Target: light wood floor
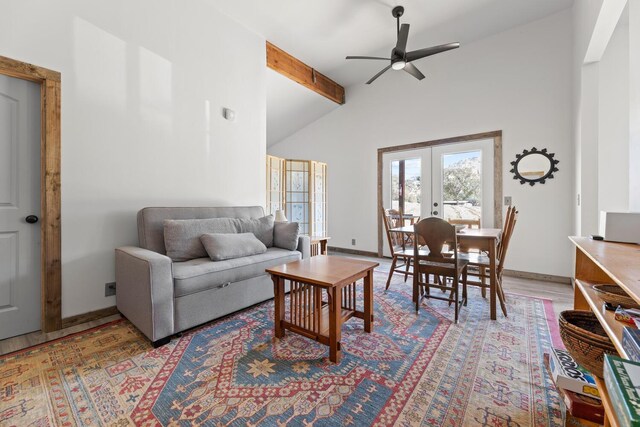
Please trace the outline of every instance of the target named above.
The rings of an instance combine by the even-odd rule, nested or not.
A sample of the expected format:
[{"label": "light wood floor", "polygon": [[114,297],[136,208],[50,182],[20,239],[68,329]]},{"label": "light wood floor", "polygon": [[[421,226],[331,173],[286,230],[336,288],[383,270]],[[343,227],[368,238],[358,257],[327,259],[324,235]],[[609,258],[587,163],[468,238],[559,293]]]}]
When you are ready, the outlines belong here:
[{"label": "light wood floor", "polygon": [[121,318],[122,317],[118,314],[96,320],[84,323],[49,333],[45,333],[38,331],[3,340],[0,340],[0,355],[2,355],[23,349],[54,340],[104,324]]},{"label": "light wood floor", "polygon": [[[553,304],[554,310],[557,316],[561,311],[573,309],[573,289],[571,285],[567,284],[557,283],[514,277],[503,276],[503,285],[505,292],[507,292],[529,296],[550,299]],[[376,258],[349,254],[333,253],[331,255],[345,256],[355,258],[360,258],[379,263],[381,265],[375,270],[389,273],[391,262],[391,258]]]},{"label": "light wood floor", "polygon": [[[504,291],[524,295],[545,298],[552,300],[556,315],[573,307],[573,291],[571,285],[511,277],[504,277]],[[122,317],[118,314],[49,333],[43,333],[39,331],[3,340],[0,340],[0,355],[2,355],[60,338],[107,323]],[[390,270],[391,259],[384,259],[334,253],[335,255],[366,259],[380,263],[377,271],[385,273]]]}]

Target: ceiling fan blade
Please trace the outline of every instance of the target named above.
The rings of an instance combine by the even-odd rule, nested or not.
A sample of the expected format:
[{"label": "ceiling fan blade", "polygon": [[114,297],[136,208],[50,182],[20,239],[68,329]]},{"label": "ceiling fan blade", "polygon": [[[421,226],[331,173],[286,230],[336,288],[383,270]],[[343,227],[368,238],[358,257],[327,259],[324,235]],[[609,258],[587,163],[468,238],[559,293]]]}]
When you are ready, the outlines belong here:
[{"label": "ceiling fan blade", "polygon": [[406,54],[406,61],[409,62],[429,56],[444,52],[450,50],[455,49],[460,47],[460,43],[456,42],[452,43],[430,47],[408,52]]},{"label": "ceiling fan blade", "polygon": [[406,48],[408,37],[410,25],[405,23],[401,25],[398,35],[397,43],[395,49],[396,53],[400,55],[404,55],[406,51]]},{"label": "ceiling fan blade", "polygon": [[385,60],[389,61],[392,59],[388,58],[379,57],[365,56],[347,56],[346,59],[360,59],[379,60]]},{"label": "ceiling fan blade", "polygon": [[391,68],[391,65],[389,65],[383,69],[369,80],[369,81],[366,82],[366,84],[370,84],[374,81],[384,73]]},{"label": "ceiling fan blade", "polygon": [[416,67],[412,64],[408,63],[405,64],[404,70],[419,80],[425,79],[425,75]]}]

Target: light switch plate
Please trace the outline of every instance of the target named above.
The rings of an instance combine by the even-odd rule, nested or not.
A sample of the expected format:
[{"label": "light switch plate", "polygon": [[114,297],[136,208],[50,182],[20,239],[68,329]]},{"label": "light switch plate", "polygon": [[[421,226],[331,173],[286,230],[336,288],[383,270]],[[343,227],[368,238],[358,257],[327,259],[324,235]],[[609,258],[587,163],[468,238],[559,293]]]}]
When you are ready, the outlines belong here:
[{"label": "light switch plate", "polygon": [[116,294],[116,282],[110,282],[105,284],[105,297],[112,296]]},{"label": "light switch plate", "polygon": [[504,205],[507,206],[511,206],[512,204],[512,197],[510,196],[504,196]]}]

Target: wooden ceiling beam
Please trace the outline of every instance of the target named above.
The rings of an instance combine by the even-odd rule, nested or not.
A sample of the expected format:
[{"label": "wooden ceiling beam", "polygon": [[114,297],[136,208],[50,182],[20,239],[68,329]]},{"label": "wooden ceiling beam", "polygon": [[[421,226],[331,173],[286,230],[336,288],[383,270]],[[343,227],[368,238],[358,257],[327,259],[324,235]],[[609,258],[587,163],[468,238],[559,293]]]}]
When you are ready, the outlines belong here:
[{"label": "wooden ceiling beam", "polygon": [[317,93],[339,104],[345,104],[345,91],[343,87],[337,83],[271,43],[267,41],[266,46],[267,66],[271,69],[283,75]]}]

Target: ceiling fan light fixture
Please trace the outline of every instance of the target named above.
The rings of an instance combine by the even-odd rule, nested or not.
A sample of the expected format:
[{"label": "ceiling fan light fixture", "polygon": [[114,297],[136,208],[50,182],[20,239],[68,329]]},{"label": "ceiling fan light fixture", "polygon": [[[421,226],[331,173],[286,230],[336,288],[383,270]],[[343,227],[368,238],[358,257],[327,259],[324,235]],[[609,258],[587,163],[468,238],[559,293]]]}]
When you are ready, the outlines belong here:
[{"label": "ceiling fan light fixture", "polygon": [[410,74],[418,80],[423,80],[425,77],[413,63],[413,61],[461,47],[458,42],[429,47],[412,51],[407,51],[407,44],[410,26],[408,23],[400,24],[400,18],[404,12],[403,6],[396,6],[392,11],[392,15],[396,19],[397,29],[397,38],[395,47],[392,49],[390,58],[363,56],[347,56],[346,59],[390,60],[392,62],[365,83],[369,85],[390,69],[397,71],[403,70]]},{"label": "ceiling fan light fixture", "polygon": [[406,62],[402,60],[401,60],[393,63],[392,64],[392,68],[395,70],[401,70],[405,68],[406,64]]}]

